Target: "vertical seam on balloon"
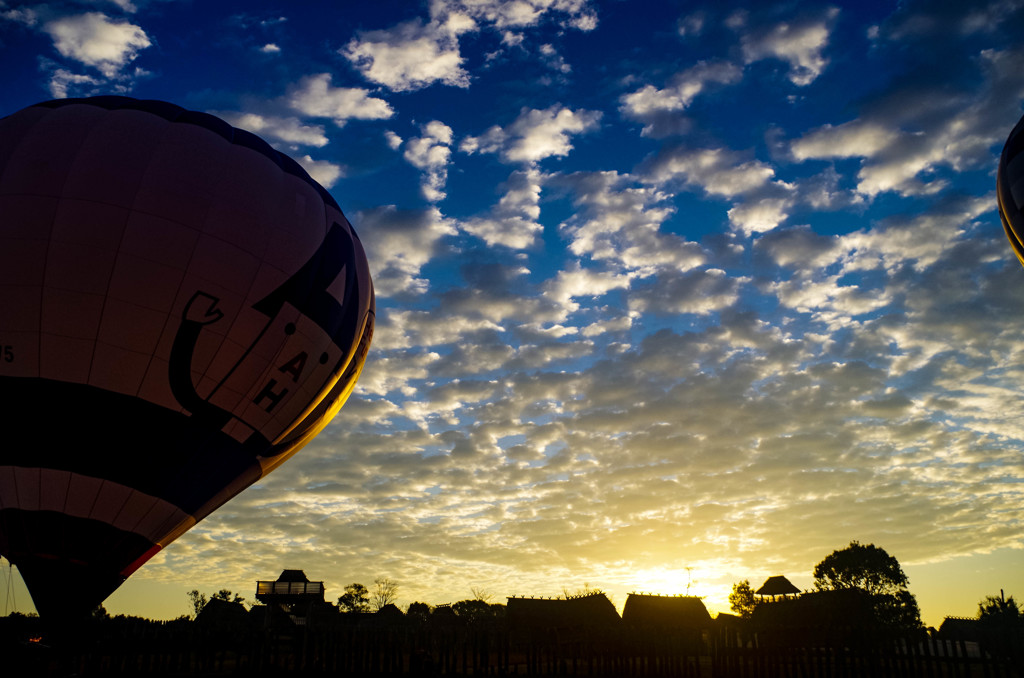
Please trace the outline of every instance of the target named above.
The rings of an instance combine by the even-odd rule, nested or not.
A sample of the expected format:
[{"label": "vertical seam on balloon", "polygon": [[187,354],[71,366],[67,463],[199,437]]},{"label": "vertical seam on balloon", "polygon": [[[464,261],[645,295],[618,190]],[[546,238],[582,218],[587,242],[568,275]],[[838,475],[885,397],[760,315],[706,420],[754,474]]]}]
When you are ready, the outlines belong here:
[{"label": "vertical seam on balloon", "polygon": [[[131,529],[125,530],[134,534],[139,534],[138,529],[144,520],[155,510],[158,505],[158,501],[154,500],[146,511],[132,524]],[[133,493],[145,496],[152,496],[143,494],[145,493],[138,492],[133,489]]]},{"label": "vertical seam on balloon", "polygon": [[[135,202],[142,187],[142,183],[152,167],[154,162],[153,155],[150,155],[146,168],[143,172],[138,189],[132,199],[132,204],[128,209],[128,214],[118,247],[118,251],[114,266],[115,270],[120,259],[122,249],[132,215],[136,213]],[[145,385],[147,376],[156,356],[158,347],[172,315],[172,309],[168,309],[163,326],[159,335],[156,339],[156,345],[149,355],[140,380],[134,392],[134,397],[139,397],[141,392]],[[174,121],[168,121],[164,118],[167,123],[164,127],[161,134],[161,141],[166,137],[169,130]],[[156,142],[155,147],[159,146],[161,142]]]},{"label": "vertical seam on balloon", "polygon": [[127,487],[130,491],[126,494],[124,499],[115,512],[114,511],[112,517],[108,524],[116,529],[115,523],[121,512],[127,504],[129,499],[135,490],[127,486],[122,487]]},{"label": "vertical seam on balloon", "polygon": [[[67,529],[62,523],[66,521],[60,520],[60,532],[57,544],[61,550],[56,555],[62,555],[67,553],[68,544]],[[42,510],[43,506],[43,469],[40,465],[39,470],[39,509]]]},{"label": "vertical seam on balloon", "polygon": [[[273,324],[274,318],[268,316],[268,321],[254,340],[250,342],[248,346],[232,367],[225,375],[210,391],[208,398],[212,398],[224,385],[249,355]],[[266,260],[266,255],[270,247],[271,238],[268,238],[263,251],[263,256],[261,263]],[[284,172],[279,163],[275,163],[279,172],[278,178],[284,182]],[[232,412],[232,418],[241,421],[241,418]],[[239,313],[234,320],[236,322],[240,321],[241,313]],[[275,353],[275,357],[279,356],[283,346]],[[218,348],[218,353],[223,346],[223,341]],[[227,329],[229,334],[233,325]],[[231,143],[235,146],[232,135]],[[259,269],[257,269],[256,276],[259,276]],[[248,292],[246,298],[243,302],[248,300]],[[249,395],[246,392],[243,397]]]},{"label": "vertical seam on balloon", "polygon": [[138,524],[138,520],[130,531],[122,527],[117,527],[117,522],[128,503],[133,495],[138,494],[135,489],[131,489],[109,523],[111,527],[120,532],[119,537],[112,541],[110,551],[116,553],[127,541],[138,534],[133,530]]},{"label": "vertical seam on balloon", "polygon": [[[103,326],[103,321],[109,297],[110,288],[124,236],[124,231],[127,227],[128,216],[131,212],[129,207],[124,223],[117,249],[105,284],[103,297],[99,316],[99,320],[92,349],[88,372],[85,383],[91,385],[97,350],[101,343],[100,336]],[[94,124],[83,138],[72,164],[76,164],[82,147],[95,133],[97,124]],[[99,201],[91,200],[87,202],[95,204],[105,204]],[[106,108],[108,116],[111,110]],[[106,117],[106,115],[96,119],[99,120]]]},{"label": "vertical seam on balloon", "polygon": [[107,483],[104,479],[100,479],[100,485],[93,499],[86,517],[91,518],[95,509],[96,504],[103,490],[103,486]]},{"label": "vertical seam on balloon", "polygon": [[[194,242],[190,250],[188,258],[180,272],[180,278],[173,297],[170,303],[160,335],[159,343],[174,323],[180,324],[182,319],[176,315],[174,311],[177,300],[180,298],[185,285],[189,265],[193,260],[203,232],[196,229],[194,225],[181,223],[175,220],[170,220],[176,224],[189,229],[197,234]],[[182,124],[178,122],[184,111],[183,108],[164,130],[164,140],[171,129],[171,125]],[[172,393],[172,397],[178,405],[178,411],[182,412],[189,411]],[[157,354],[156,349],[150,356],[146,371],[147,375]],[[145,374],[139,388],[140,392],[145,384]],[[147,211],[139,210],[139,214],[151,214]],[[191,379],[191,366],[190,364],[189,375]],[[150,216],[159,216],[154,214]]]},{"label": "vertical seam on balloon", "polygon": [[[249,346],[225,375],[210,391],[205,398],[208,402],[214,396],[235,371],[242,363],[272,324],[271,318],[256,338]],[[190,255],[188,263],[184,271],[188,272],[188,264],[191,264],[198,249],[199,241],[204,236],[220,241],[230,246],[235,246],[228,241],[213,235],[205,232],[205,228],[199,231],[200,237],[197,242]],[[230,125],[231,137],[220,136],[228,142],[232,149],[241,144],[236,144],[234,140],[234,133],[238,130]],[[216,350],[213,355],[215,360],[217,354],[222,350],[232,327],[228,327],[221,342],[218,345]],[[179,288],[179,294],[184,284],[184,277],[183,275],[182,284]],[[233,418],[237,418],[233,412],[227,412]],[[238,317],[237,314],[235,320],[237,323]],[[256,274],[258,276],[258,268]]]},{"label": "vertical seam on balloon", "polygon": [[[285,423],[280,434],[268,439],[271,444],[271,450],[273,454],[267,455],[272,457],[279,453],[275,449],[285,441],[282,439],[295,430],[310,413],[316,409],[317,405],[312,405],[307,413],[306,408],[303,408],[290,423]],[[331,227],[328,218],[328,206],[322,199],[320,203],[322,207],[321,220],[321,225],[322,231],[319,243],[323,243],[326,239]],[[284,348],[283,344],[275,356],[279,356]],[[313,290],[307,290],[307,297],[313,294]],[[278,417],[273,417],[271,421],[279,421]],[[323,389],[317,389],[317,394],[320,394]],[[261,463],[261,478],[263,476]],[[312,256],[316,256],[315,251]],[[314,281],[317,278],[313,276]]]},{"label": "vertical seam on balloon", "polygon": [[18,487],[17,474],[15,470],[17,467],[11,465],[11,474],[12,482],[14,487],[15,501],[15,506],[21,507],[21,502],[19,489]]},{"label": "vertical seam on balloon", "polygon": [[[315,392],[319,399],[302,409],[291,422],[286,423],[281,433],[270,439],[271,445],[272,457],[280,454],[277,449],[283,445],[287,451],[288,445],[286,438],[295,432],[318,408],[344,374],[346,369],[342,368],[336,374],[332,371]],[[339,228],[345,227],[329,216],[327,203],[320,201],[324,209],[322,216],[323,232],[321,243],[327,240],[329,233],[336,223]],[[330,343],[334,343],[335,336],[325,329]],[[313,290],[307,290],[307,296],[313,294]],[[357,342],[353,342],[352,347],[357,349]],[[343,351],[342,360],[346,356]],[[331,386],[327,386],[330,381]],[[301,431],[298,436],[302,436]]]},{"label": "vertical seam on balloon", "polygon": [[[277,177],[279,192],[283,194],[289,188],[287,174],[279,158],[275,163],[277,167],[278,171]],[[273,367],[280,364],[280,359],[287,344],[287,339],[280,344],[272,359],[268,360],[268,367],[262,374],[266,374],[270,373]],[[272,237],[268,237],[263,249],[262,260],[266,262],[268,254],[272,254],[271,249]],[[277,416],[273,416],[265,423],[269,424],[277,420]],[[326,226],[319,240],[321,243],[326,235]],[[274,439],[269,436],[264,436],[271,445]],[[324,209],[324,213],[326,216],[326,207],[321,198],[320,203]],[[273,321],[272,316],[266,327],[269,328]],[[265,333],[265,331],[260,333],[260,339]],[[261,435],[264,435],[262,431],[255,431]],[[260,467],[260,477],[262,477],[262,467]],[[219,389],[221,384],[217,384]],[[244,395],[248,397],[248,393]],[[282,154],[278,153],[279,157]],[[238,420],[241,421],[241,416]],[[271,224],[272,227],[276,225]]]},{"label": "vertical seam on balloon", "polygon": [[[64,190],[70,174],[70,170],[65,176],[59,191],[54,193],[54,213],[46,243],[45,264],[39,292],[39,330],[37,334],[37,349],[39,357],[37,363],[37,376],[42,377],[44,361],[43,343],[44,325],[43,319],[44,313],[44,303],[46,295],[48,274],[51,261],[50,257],[53,250],[53,232],[63,198]],[[84,141],[80,141],[75,153],[76,158]]]},{"label": "vertical seam on balloon", "polygon": [[[176,302],[182,297],[182,293],[185,289],[189,271],[199,249],[203,237],[207,235],[204,228],[205,222],[198,224],[186,224],[175,221],[173,222],[193,231],[196,235],[195,241],[190,249],[188,256],[181,269],[181,277],[176,288],[171,308],[168,312],[161,338],[170,326],[176,323],[180,326],[182,319],[181,314],[174,312]],[[188,412],[192,417],[197,413],[190,409],[176,397],[172,395],[177,403],[179,412]],[[188,370],[189,380],[191,380],[192,365],[190,364]],[[222,134],[216,134],[220,138],[230,142]],[[170,124],[193,124],[185,122],[173,122]],[[142,213],[150,214],[143,210]],[[225,341],[228,334],[225,334]]]},{"label": "vertical seam on balloon", "polygon": [[67,473],[67,482],[64,488],[64,500],[62,505],[61,512],[66,514],[66,511],[68,496],[70,493],[70,486],[73,472],[69,471]]}]

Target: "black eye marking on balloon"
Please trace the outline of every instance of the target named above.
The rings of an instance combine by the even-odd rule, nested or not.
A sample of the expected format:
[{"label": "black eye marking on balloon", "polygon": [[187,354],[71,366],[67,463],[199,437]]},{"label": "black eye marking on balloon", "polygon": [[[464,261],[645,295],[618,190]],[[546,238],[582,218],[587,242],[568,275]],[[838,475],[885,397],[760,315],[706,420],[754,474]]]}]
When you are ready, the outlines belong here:
[{"label": "black eye marking on balloon", "polygon": [[351,297],[356,283],[354,266],[345,266],[354,259],[354,246],[348,230],[335,222],[314,254],[296,273],[265,297],[253,305],[254,309],[271,318],[276,317],[287,302],[331,336],[335,336],[339,328],[345,323],[348,309],[328,291],[344,268],[346,275],[346,295]]}]

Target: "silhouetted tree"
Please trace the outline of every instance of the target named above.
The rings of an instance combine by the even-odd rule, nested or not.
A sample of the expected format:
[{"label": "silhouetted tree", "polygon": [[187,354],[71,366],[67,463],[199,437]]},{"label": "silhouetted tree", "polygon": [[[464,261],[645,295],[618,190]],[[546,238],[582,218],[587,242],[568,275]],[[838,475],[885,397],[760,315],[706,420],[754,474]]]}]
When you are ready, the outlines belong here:
[{"label": "silhouetted tree", "polygon": [[230,590],[226,589],[222,589],[211,596],[211,599],[216,599],[236,603],[244,604],[245,598],[239,594],[235,594]]},{"label": "silhouetted tree", "polygon": [[413,602],[407,607],[406,616],[409,619],[419,623],[425,623],[429,620],[431,612],[431,608],[428,604],[421,602]]},{"label": "silhouetted tree", "polygon": [[492,622],[498,619],[504,614],[505,606],[500,604],[490,604],[482,600],[476,599],[472,600],[465,600],[454,603],[451,607],[457,618],[469,625],[478,625]]},{"label": "silhouetted tree", "polygon": [[338,607],[342,612],[359,613],[370,612],[369,593],[364,585],[355,582],[345,587],[345,593],[338,598]]},{"label": "silhouetted tree", "polygon": [[1024,614],[1012,596],[1007,598],[1001,590],[1000,597],[986,596],[979,604],[978,619],[987,625],[1009,627],[1013,626],[1024,625]]},{"label": "silhouetted tree", "polygon": [[749,580],[744,580],[735,583],[729,596],[730,609],[742,618],[749,618],[758,604],[755,594],[750,584]]},{"label": "silhouetted tree", "polygon": [[379,611],[387,605],[392,604],[397,598],[398,584],[389,578],[385,577],[379,577],[374,581],[375,587],[371,597],[371,606],[374,611]]},{"label": "silhouetted tree", "polygon": [[921,628],[920,613],[915,597],[908,590],[909,581],[896,558],[890,555],[883,549],[872,544],[864,545],[852,540],[849,546],[835,551],[816,565],[813,572],[816,588],[822,591],[859,589],[872,596],[876,623],[892,628],[909,630]]},{"label": "silhouetted tree", "polygon": [[228,589],[222,589],[208,597],[195,588],[187,593],[193,612],[192,618],[196,618],[210,600],[219,600],[234,603],[244,604],[245,600],[243,596],[234,593]]},{"label": "silhouetted tree", "polygon": [[835,551],[816,565],[813,572],[816,588],[820,590],[838,590],[852,588],[858,588],[872,594],[893,594],[908,587],[908,580],[897,560],[882,549],[871,544],[863,545],[856,541],[852,541],[848,547]]},{"label": "silhouetted tree", "polygon": [[208,602],[207,596],[196,589],[193,589],[187,593],[193,612],[193,618],[197,617]]},{"label": "silhouetted tree", "polygon": [[920,617],[920,610],[914,595],[907,590],[900,590],[893,594],[879,594],[875,596],[875,608],[876,620],[881,624],[890,628],[905,630],[915,630],[923,627]]},{"label": "silhouetted tree", "polygon": [[493,599],[493,594],[492,594],[481,587],[471,586],[471,592],[473,596],[473,599],[482,601],[486,603],[491,603]]}]

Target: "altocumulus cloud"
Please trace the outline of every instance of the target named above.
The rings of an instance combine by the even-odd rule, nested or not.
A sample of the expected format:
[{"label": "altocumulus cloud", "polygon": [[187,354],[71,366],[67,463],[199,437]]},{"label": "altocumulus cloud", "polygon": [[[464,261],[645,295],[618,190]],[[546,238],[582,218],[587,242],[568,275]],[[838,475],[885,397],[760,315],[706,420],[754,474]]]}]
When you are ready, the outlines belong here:
[{"label": "altocumulus cloud", "polygon": [[[336,420],[297,457],[198,526],[135,577],[239,589],[292,563],[326,582],[332,597],[346,584],[385,575],[400,582],[402,599],[438,603],[467,597],[473,584],[501,595],[550,594],[588,582],[619,596],[636,589],[682,592],[690,568],[712,607],[724,610],[731,583],[782,571],[800,580],[824,555],[852,539],[882,544],[908,567],[1020,547],[1024,427],[1020,419],[1022,274],[1001,239],[990,176],[1001,143],[1024,101],[1019,1],[903,3],[897,8],[781,3],[736,11],[736,3],[677,8],[665,2],[596,3],[579,0],[433,0],[388,17],[371,4],[346,14],[325,2],[315,20],[291,10],[226,14],[213,6],[206,36],[242,24],[244,60],[213,39],[202,45],[211,72],[170,75],[185,54],[171,29],[196,16],[184,3],[0,6],[4,41],[34,37],[30,75],[59,95],[137,89],[140,96],[177,96],[264,136],[334,191],[369,253],[379,305],[373,349],[355,394]],[[975,606],[941,609],[948,592],[916,591],[934,624],[944,614],[973,614]]]}]

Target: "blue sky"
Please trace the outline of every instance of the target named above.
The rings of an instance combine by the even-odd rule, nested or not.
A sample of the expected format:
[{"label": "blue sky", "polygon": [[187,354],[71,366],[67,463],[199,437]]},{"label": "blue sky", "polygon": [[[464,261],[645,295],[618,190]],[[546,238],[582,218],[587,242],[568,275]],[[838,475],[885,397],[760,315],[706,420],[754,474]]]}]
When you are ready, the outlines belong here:
[{"label": "blue sky", "polygon": [[378,332],[357,391],[335,421],[299,455],[165,549],[107,601],[110,611],[168,618],[187,612],[186,590],[231,588],[252,598],[253,582],[298,567],[338,596],[346,584],[386,575],[399,583],[400,602],[454,603],[479,588],[495,595],[555,595],[587,585],[608,590],[620,606],[630,590],[705,595],[710,608],[725,611],[732,583],[782,574],[808,589],[814,564],[853,539],[883,547],[903,564],[928,624],[974,612],[985,594],[1024,594],[1024,427],[1020,424],[1024,275],[1001,231],[994,193],[995,163],[1024,102],[1024,2],[697,3],[662,0],[465,0],[346,2],[103,0],[46,3],[0,0],[0,114],[51,98],[114,93],[168,101],[218,115],[294,157],[333,194],[367,246],[377,292]]}]

